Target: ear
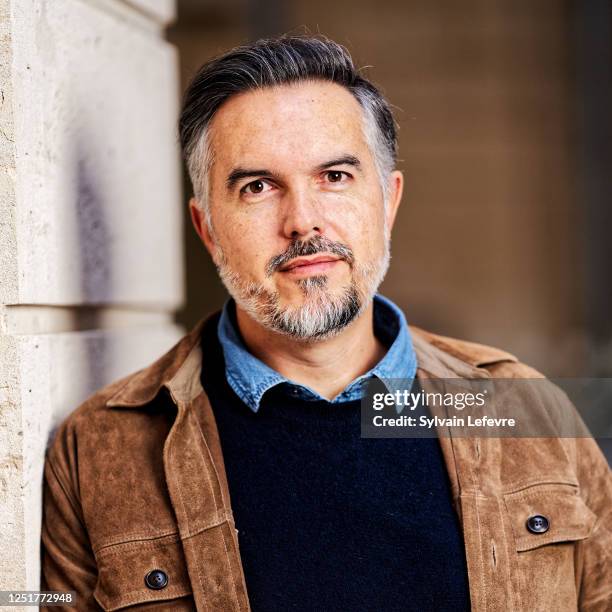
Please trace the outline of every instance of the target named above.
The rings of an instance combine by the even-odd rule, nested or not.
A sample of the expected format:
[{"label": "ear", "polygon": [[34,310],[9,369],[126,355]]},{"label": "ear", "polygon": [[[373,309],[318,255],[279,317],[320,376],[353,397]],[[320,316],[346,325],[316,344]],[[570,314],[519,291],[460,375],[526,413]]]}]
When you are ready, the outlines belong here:
[{"label": "ear", "polygon": [[215,261],[216,251],[216,242],[212,235],[206,220],[204,211],[194,196],[189,201],[189,206],[191,219],[196,232],[214,261]]},{"label": "ear", "polygon": [[389,199],[386,212],[387,220],[387,227],[390,234],[393,227],[400,202],[402,197],[404,183],[403,172],[396,170],[390,173],[388,180],[389,182]]}]

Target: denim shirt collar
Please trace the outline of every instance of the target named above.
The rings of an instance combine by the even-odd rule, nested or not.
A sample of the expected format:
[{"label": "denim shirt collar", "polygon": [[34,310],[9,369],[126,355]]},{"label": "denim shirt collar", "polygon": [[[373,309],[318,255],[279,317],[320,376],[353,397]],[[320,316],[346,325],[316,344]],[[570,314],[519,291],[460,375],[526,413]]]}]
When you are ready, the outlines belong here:
[{"label": "denim shirt collar", "polygon": [[[257,412],[266,391],[281,384],[288,395],[307,400],[327,400],[311,388],[292,381],[267,365],[249,352],[236,329],[229,310],[236,307],[231,297],[224,305],[217,331],[224,355],[227,382],[238,396],[253,412]],[[351,382],[348,386],[331,400],[331,404],[361,399],[366,382],[375,377],[382,379],[413,379],[416,373],[417,363],[410,333],[403,312],[390,300],[377,293],[374,297],[374,322],[375,334],[389,347],[383,358],[371,369]]]}]

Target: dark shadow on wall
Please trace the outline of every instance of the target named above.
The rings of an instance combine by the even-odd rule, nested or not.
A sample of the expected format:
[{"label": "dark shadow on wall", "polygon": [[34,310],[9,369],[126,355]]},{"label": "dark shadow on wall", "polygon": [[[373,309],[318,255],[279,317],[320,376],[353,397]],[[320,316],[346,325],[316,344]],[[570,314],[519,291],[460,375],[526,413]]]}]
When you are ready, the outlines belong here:
[{"label": "dark shadow on wall", "polygon": [[[99,306],[109,302],[112,294],[112,280],[111,235],[105,211],[109,208],[109,203],[105,198],[105,191],[98,182],[96,170],[100,153],[96,149],[96,139],[91,137],[82,126],[76,134],[73,165],[76,171],[75,212],[80,256],[79,271],[82,300],[87,306],[75,312],[74,329],[99,329],[101,326]],[[100,388],[107,383],[108,343],[104,334],[98,334],[95,338],[91,337],[86,340],[87,359],[86,370],[88,378],[84,386],[92,391]]]}]

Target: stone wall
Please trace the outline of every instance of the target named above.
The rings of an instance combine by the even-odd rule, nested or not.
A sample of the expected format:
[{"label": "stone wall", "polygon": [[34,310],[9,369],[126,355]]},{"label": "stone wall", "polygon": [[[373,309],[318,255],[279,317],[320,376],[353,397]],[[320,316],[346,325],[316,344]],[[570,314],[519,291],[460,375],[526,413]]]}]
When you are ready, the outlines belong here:
[{"label": "stone wall", "polygon": [[175,17],[175,0],[0,0],[0,387],[0,532],[3,538],[0,559],[0,589],[38,589],[42,470],[45,447],[58,422],[99,386],[143,366],[170,347],[181,334],[172,316],[183,300],[181,186],[175,122],[178,110],[179,88],[176,50],[165,40],[165,28]]}]

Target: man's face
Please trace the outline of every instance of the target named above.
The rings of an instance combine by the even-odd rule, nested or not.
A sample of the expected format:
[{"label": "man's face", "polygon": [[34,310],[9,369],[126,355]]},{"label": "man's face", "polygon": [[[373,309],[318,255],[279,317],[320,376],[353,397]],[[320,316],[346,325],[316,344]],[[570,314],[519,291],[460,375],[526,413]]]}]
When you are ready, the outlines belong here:
[{"label": "man's face", "polygon": [[214,160],[209,175],[209,204],[213,231],[207,229],[201,209],[191,200],[193,222],[211,254],[226,287],[238,305],[262,326],[301,340],[319,340],[334,335],[356,318],[370,302],[389,265],[389,233],[401,195],[402,175],[394,171],[389,178],[390,193],[386,214],[380,180],[371,151],[365,139],[363,110],[350,92],[336,84],[319,81],[265,88],[236,95],[223,104],[211,122],[209,136]]}]

